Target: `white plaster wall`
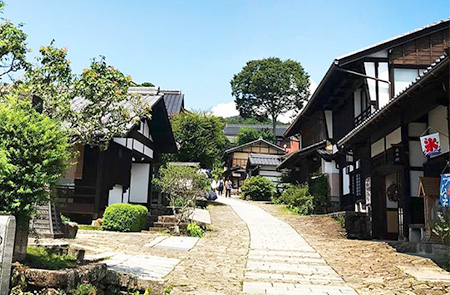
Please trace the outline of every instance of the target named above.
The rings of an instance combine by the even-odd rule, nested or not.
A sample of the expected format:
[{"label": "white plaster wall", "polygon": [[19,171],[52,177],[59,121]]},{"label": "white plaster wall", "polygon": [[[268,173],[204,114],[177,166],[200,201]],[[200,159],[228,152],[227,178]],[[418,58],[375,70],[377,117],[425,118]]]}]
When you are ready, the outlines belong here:
[{"label": "white plaster wall", "polygon": [[[376,101],[376,84],[375,80],[371,79],[366,79],[367,84],[369,89],[369,96],[371,101]],[[364,62],[365,71],[367,76],[374,77],[375,77],[375,64],[372,62]]]},{"label": "white plaster wall", "polygon": [[129,198],[130,202],[137,203],[147,203],[148,199],[149,180],[150,172],[150,164],[146,163],[132,163],[131,171],[130,192]]},{"label": "white plaster wall", "polygon": [[[445,153],[449,151],[449,143],[448,136],[449,134],[448,129],[447,112],[447,108],[444,106],[439,106],[429,112],[428,116],[430,129],[429,132],[430,134],[439,131],[441,144],[441,153]],[[434,158],[439,155],[435,155]]]},{"label": "white plaster wall", "polygon": [[388,149],[392,147],[392,145],[401,143],[401,129],[400,127],[398,128],[386,136],[386,149]]},{"label": "white plaster wall", "polygon": [[[389,89],[389,85],[390,84],[379,81],[378,83],[379,89],[379,108],[381,108],[386,105],[389,102],[390,98]],[[379,63],[378,66],[378,78],[384,80],[389,81],[389,71],[388,64],[386,63]]]},{"label": "white plaster wall", "polygon": [[409,141],[409,160],[410,166],[415,167],[422,167],[423,165],[427,160],[422,151],[420,141]]},{"label": "white plaster wall", "polygon": [[373,157],[383,152],[384,152],[384,138],[381,138],[381,139],[375,142],[371,145],[371,157]]},{"label": "white plaster wall", "polygon": [[108,206],[112,204],[119,203],[123,202],[122,201],[123,189],[122,185],[120,185],[116,184],[109,192],[108,202]]},{"label": "white plaster wall", "polygon": [[354,117],[357,117],[361,112],[361,89],[357,89],[354,93],[353,95],[354,97]]},{"label": "white plaster wall", "polygon": [[344,166],[343,173],[343,194],[345,195],[350,193],[350,178],[346,171],[345,167]]},{"label": "white plaster wall", "polygon": [[426,129],[427,128],[426,123],[421,123],[413,122],[408,124],[408,136],[413,137],[420,137]]},{"label": "white plaster wall", "polygon": [[423,171],[410,171],[410,188],[411,196],[418,196],[418,191],[419,177],[423,177],[424,175]]}]

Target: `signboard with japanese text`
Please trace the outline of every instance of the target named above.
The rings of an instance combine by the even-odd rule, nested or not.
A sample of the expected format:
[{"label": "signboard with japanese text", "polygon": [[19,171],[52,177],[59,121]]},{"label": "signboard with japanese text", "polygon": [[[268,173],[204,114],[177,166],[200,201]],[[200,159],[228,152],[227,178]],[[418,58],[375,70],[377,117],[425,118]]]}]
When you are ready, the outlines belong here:
[{"label": "signboard with japanese text", "polygon": [[420,137],[421,147],[422,145],[422,150],[425,156],[430,156],[440,154],[441,150],[439,133],[435,133],[433,134],[427,135]]},{"label": "signboard with japanese text", "polygon": [[441,174],[440,191],[440,202],[443,207],[450,207],[450,185],[449,187],[450,181],[450,174]]}]

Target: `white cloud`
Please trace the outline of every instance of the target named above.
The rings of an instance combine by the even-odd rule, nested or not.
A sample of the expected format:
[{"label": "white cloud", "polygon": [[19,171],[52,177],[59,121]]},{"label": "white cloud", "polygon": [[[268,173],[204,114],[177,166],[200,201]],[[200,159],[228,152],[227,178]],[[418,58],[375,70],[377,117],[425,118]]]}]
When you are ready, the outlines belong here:
[{"label": "white cloud", "polygon": [[236,106],[234,101],[227,103],[222,103],[215,106],[211,109],[212,114],[216,116],[225,118],[239,115],[239,113],[236,109]]},{"label": "white cloud", "polygon": [[[234,101],[227,103],[222,103],[215,106],[211,108],[211,113],[216,116],[225,118],[239,115],[239,112],[236,110],[236,106]],[[294,117],[298,115],[298,112],[290,111],[289,111],[279,116],[278,121],[285,123],[290,123]],[[311,78],[310,80],[310,91],[311,95],[313,94],[317,87],[317,83],[315,83]]]}]

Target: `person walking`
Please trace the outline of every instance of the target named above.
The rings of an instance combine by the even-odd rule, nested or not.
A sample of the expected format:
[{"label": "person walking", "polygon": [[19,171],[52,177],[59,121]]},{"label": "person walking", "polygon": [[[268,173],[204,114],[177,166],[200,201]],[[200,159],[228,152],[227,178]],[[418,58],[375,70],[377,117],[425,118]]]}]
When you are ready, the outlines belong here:
[{"label": "person walking", "polygon": [[224,188],[224,183],[222,179],[220,179],[218,185],[218,189],[217,189],[219,197],[220,196],[222,196]]},{"label": "person walking", "polygon": [[226,192],[225,197],[231,197],[231,195],[232,183],[230,179],[229,179],[225,182],[225,186]]}]

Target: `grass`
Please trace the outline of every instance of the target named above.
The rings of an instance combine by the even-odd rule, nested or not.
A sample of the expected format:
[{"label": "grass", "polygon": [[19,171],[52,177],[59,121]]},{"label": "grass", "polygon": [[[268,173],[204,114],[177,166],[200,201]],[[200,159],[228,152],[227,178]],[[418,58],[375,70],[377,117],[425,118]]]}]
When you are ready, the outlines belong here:
[{"label": "grass", "polygon": [[100,231],[104,229],[100,226],[86,225],[80,224],[79,226],[78,224],[78,229],[81,230],[100,230]]},{"label": "grass", "polygon": [[50,251],[42,247],[30,246],[26,248],[27,250],[26,264],[33,268],[56,270],[68,268],[73,267],[77,265],[77,258],[71,255],[61,254],[57,254]]}]

